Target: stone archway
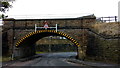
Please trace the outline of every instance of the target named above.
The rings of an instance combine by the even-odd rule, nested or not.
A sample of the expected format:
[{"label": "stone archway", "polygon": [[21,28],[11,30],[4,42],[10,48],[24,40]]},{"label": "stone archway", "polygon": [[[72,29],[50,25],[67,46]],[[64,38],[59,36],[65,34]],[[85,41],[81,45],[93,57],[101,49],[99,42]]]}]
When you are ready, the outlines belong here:
[{"label": "stone archway", "polygon": [[[34,50],[35,52],[34,47],[34,43],[40,39],[44,37],[51,36],[61,36],[66,38],[75,44],[78,48],[77,52],[78,50],[78,57],[81,58],[83,57],[82,53],[83,53],[79,43],[74,39],[70,36],[69,35],[59,31],[56,32],[55,30],[38,30],[40,31],[32,32],[26,35],[17,42],[15,46],[18,48],[20,48],[20,56],[23,57],[31,56],[35,54]],[[82,55],[79,55],[80,54]]]}]

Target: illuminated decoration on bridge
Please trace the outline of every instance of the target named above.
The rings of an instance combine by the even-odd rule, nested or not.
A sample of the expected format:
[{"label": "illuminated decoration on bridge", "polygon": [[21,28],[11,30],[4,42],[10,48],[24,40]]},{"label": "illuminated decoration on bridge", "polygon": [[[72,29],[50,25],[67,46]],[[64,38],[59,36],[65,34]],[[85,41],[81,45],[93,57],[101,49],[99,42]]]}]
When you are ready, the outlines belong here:
[{"label": "illuminated decoration on bridge", "polygon": [[56,30],[40,30],[38,31],[29,33],[29,34],[25,36],[16,43],[16,47],[19,47],[21,43],[27,39],[28,38],[36,34],[44,33],[45,32],[52,33],[62,36],[66,38],[72,42],[77,46],[80,46],[80,44],[74,39],[68,35],[62,32],[58,31],[56,33]]}]

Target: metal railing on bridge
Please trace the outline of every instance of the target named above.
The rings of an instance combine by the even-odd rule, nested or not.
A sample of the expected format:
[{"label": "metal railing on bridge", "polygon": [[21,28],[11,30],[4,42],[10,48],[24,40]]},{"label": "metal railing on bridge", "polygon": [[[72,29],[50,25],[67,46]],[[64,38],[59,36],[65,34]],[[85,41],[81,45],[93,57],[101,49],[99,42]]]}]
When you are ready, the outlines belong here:
[{"label": "metal railing on bridge", "polygon": [[96,21],[97,20],[99,22],[118,22],[118,17],[116,16],[110,16],[106,17],[97,17]]}]

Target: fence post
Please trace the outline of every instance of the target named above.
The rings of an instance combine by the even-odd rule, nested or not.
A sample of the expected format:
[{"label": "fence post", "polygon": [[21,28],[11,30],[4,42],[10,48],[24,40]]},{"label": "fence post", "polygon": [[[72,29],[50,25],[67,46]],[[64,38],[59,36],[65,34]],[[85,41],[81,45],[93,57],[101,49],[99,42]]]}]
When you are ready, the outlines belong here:
[{"label": "fence post", "polygon": [[56,33],[57,31],[57,23],[56,25]]},{"label": "fence post", "polygon": [[109,24],[110,22],[111,17],[109,15]]},{"label": "fence post", "polygon": [[102,18],[102,23],[103,21],[103,16]]},{"label": "fence post", "polygon": [[117,16],[115,16],[115,22],[117,22]]},{"label": "fence post", "polygon": [[35,31],[36,33],[37,26],[35,23]]}]

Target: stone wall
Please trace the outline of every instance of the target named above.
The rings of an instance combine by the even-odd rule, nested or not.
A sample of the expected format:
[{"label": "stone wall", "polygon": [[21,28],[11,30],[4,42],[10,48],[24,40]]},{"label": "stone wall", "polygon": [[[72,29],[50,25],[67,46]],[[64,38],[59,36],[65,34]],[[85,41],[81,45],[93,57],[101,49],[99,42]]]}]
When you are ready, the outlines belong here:
[{"label": "stone wall", "polygon": [[[91,24],[94,24],[95,22],[95,18],[86,19],[80,18],[73,18],[71,19],[20,19],[22,20],[18,19],[19,20],[12,19],[8,19],[4,20],[3,32],[4,31],[6,31],[8,34],[8,40],[9,38],[8,44],[10,48],[11,52],[13,47],[12,46],[15,46],[16,43],[27,34],[31,33],[29,32],[34,32],[34,30],[35,26],[33,25],[37,24],[37,26],[44,26],[44,21],[47,21],[49,26],[51,27],[56,25],[54,24],[58,24],[58,31],[60,31],[66,34],[67,34],[73,38],[81,45],[80,49],[78,49],[80,54],[81,52],[83,49],[85,55],[87,44],[87,40],[88,42],[87,37],[88,33],[86,32],[87,31],[81,28],[89,28]],[[15,47],[14,47],[15,49],[16,51],[17,49]],[[82,48],[82,49],[81,51],[81,46]],[[15,52],[16,54],[18,53],[16,52]],[[28,50],[30,50],[29,48]],[[23,49],[24,51],[24,48]]]},{"label": "stone wall", "polygon": [[[95,23],[95,18],[91,19],[77,18],[73,19],[24,19],[18,20],[12,19],[8,20],[4,20],[3,32],[7,32],[8,42],[8,44],[11,50],[12,48],[13,42],[14,44],[15,46],[16,42],[27,34],[29,34],[29,33],[34,31],[34,25],[37,24],[37,26],[44,26],[44,21],[47,21],[49,26],[52,27],[50,26],[55,26],[55,24],[58,24],[58,31],[60,31],[67,34],[73,38],[77,41],[78,41],[81,46],[79,47],[78,48],[78,53],[79,57],[77,58],[83,58],[87,59],[98,60],[107,62],[111,61],[110,62],[120,63],[120,58],[119,60],[120,56],[119,57],[120,53],[120,48],[119,43],[120,45],[119,38],[117,39],[106,39],[93,32],[88,29],[84,29],[87,28],[91,28],[91,25]],[[32,54],[33,55],[35,54],[32,52],[28,53],[28,55]],[[23,52],[19,50],[21,52],[17,53],[16,51],[16,54],[23,53]],[[31,51],[29,50],[33,48],[29,48],[28,50],[27,48],[27,51]],[[14,42],[13,40],[13,34],[14,36],[15,38],[14,37]],[[14,35],[13,33],[13,28],[15,32],[14,31]],[[22,50],[26,49],[24,48],[22,49],[20,50]],[[20,54],[23,55],[25,54]],[[13,27],[14,25],[14,29]]]},{"label": "stone wall", "polygon": [[57,25],[55,24],[58,24],[58,27],[82,27],[80,28],[85,27],[86,28],[91,26],[91,25],[95,23],[96,19],[95,21],[95,18],[75,18],[69,19],[70,18],[66,19],[15,19],[17,20],[13,19],[4,19],[4,24],[3,28],[6,29],[13,28],[14,25],[14,27],[18,27],[23,28],[21,27],[27,28],[31,28],[29,27],[34,28],[35,24],[36,24],[41,27],[43,27],[45,23],[46,20],[48,24],[50,27]]},{"label": "stone wall", "polygon": [[111,39],[113,38],[109,39],[106,39],[98,35],[93,34],[95,33],[89,32],[89,38],[88,36],[89,41],[88,39],[88,45],[86,51],[87,59],[100,61],[109,62],[120,63],[119,61],[120,61],[119,57],[120,59],[120,48],[119,43],[120,45],[120,39],[119,38],[117,39]]}]

